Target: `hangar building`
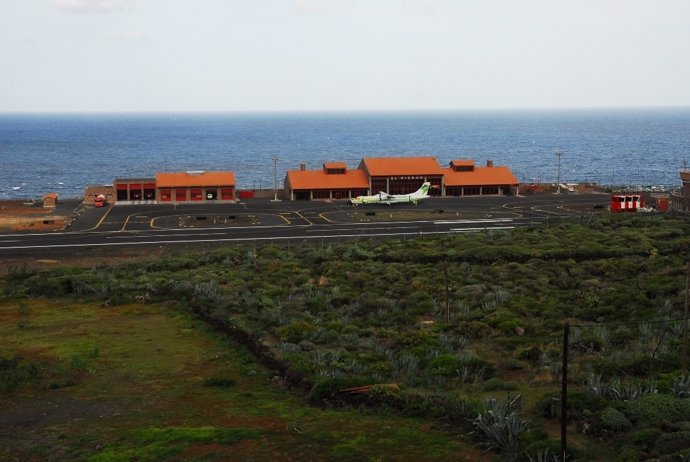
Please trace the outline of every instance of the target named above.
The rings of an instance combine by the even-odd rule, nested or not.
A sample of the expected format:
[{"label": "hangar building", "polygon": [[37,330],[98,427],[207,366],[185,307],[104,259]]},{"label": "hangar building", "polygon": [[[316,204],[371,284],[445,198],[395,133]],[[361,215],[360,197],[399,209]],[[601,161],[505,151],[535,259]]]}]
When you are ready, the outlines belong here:
[{"label": "hangar building", "polygon": [[204,201],[235,201],[236,181],[234,172],[228,171],[190,171],[186,172],[157,172],[154,178],[116,179],[112,184],[115,191],[115,198],[117,202],[130,201],[156,201],[160,203],[174,203]]},{"label": "hangar building", "polygon": [[236,182],[234,172],[228,171],[190,171],[186,172],[171,172],[157,173],[155,179],[157,190],[156,200],[163,203],[170,202],[209,201],[231,201],[235,199]]}]

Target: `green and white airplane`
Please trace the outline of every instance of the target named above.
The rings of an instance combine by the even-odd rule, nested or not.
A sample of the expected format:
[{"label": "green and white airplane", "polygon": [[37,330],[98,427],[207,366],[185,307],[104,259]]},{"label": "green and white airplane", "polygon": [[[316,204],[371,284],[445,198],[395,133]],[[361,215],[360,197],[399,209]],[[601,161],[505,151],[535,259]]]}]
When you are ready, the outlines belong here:
[{"label": "green and white airplane", "polygon": [[368,196],[359,196],[350,200],[351,205],[380,204],[386,204],[388,205],[398,203],[411,203],[416,204],[429,197],[428,193],[430,186],[430,182],[424,182],[418,190],[410,194],[392,195],[382,191],[374,195]]}]

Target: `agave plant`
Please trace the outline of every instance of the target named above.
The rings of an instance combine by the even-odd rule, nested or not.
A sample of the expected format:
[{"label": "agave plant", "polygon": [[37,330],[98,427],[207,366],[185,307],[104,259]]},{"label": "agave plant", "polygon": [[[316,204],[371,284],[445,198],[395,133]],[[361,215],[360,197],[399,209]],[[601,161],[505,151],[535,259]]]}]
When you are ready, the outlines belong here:
[{"label": "agave plant", "polygon": [[676,377],[675,377],[671,386],[671,392],[676,396],[680,398],[686,398],[690,397],[690,375],[681,375]]},{"label": "agave plant", "polygon": [[535,454],[527,456],[529,462],[560,462],[561,458],[559,454],[555,454],[548,448],[540,448]]},{"label": "agave plant", "polygon": [[521,400],[521,394],[513,398],[508,397],[500,401],[493,398],[489,398],[485,400],[483,411],[476,418],[473,423],[483,439],[481,445],[493,450],[497,450],[505,454],[512,460],[516,460],[520,453],[520,437],[529,427],[529,421],[520,417],[518,413]]},{"label": "agave plant", "polygon": [[584,392],[586,397],[591,400],[603,398],[605,394],[605,385],[603,382],[601,374],[590,374],[587,378],[584,387]]}]

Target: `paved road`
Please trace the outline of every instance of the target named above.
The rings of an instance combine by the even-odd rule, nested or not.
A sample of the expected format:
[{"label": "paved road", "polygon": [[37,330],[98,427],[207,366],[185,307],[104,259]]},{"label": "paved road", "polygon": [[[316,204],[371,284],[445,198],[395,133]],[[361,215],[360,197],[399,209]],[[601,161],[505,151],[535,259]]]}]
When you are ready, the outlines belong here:
[{"label": "paved road", "polygon": [[608,195],[542,195],[522,197],[431,198],[416,206],[404,204],[351,207],[342,201],[322,202],[280,202],[253,200],[244,203],[165,205],[151,204],[119,205],[99,209],[88,207],[82,209],[67,231],[41,234],[21,233],[0,235],[0,257],[37,256],[44,252],[68,252],[86,248],[208,244],[241,242],[321,240],[382,237],[398,237],[506,229],[576,216],[588,217],[595,213],[604,213]]}]

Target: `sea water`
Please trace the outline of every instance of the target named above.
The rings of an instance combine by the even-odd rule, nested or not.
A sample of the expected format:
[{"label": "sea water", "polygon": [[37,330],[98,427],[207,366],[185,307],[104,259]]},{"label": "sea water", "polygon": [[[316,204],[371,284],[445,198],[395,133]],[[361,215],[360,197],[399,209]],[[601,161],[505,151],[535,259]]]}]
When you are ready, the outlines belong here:
[{"label": "sea water", "polygon": [[679,172],[690,157],[690,108],[652,110],[488,111],[355,113],[195,114],[80,114],[0,115],[0,199],[41,197],[44,193],[54,191],[62,197],[80,197],[88,184],[111,184],[115,178],[152,178],[157,171],[230,170],[235,172],[239,189],[273,188],[276,177],[280,189],[287,170],[296,170],[304,163],[308,169],[320,169],[325,161],[343,161],[351,168],[356,168],[363,157],[434,156],[443,167],[455,159],[472,159],[480,166],[491,160],[497,165],[508,165],[521,182],[555,182],[558,175],[558,150],[563,153],[560,157],[560,178],[562,183],[593,182],[605,185],[626,185],[642,188],[680,186]]}]

